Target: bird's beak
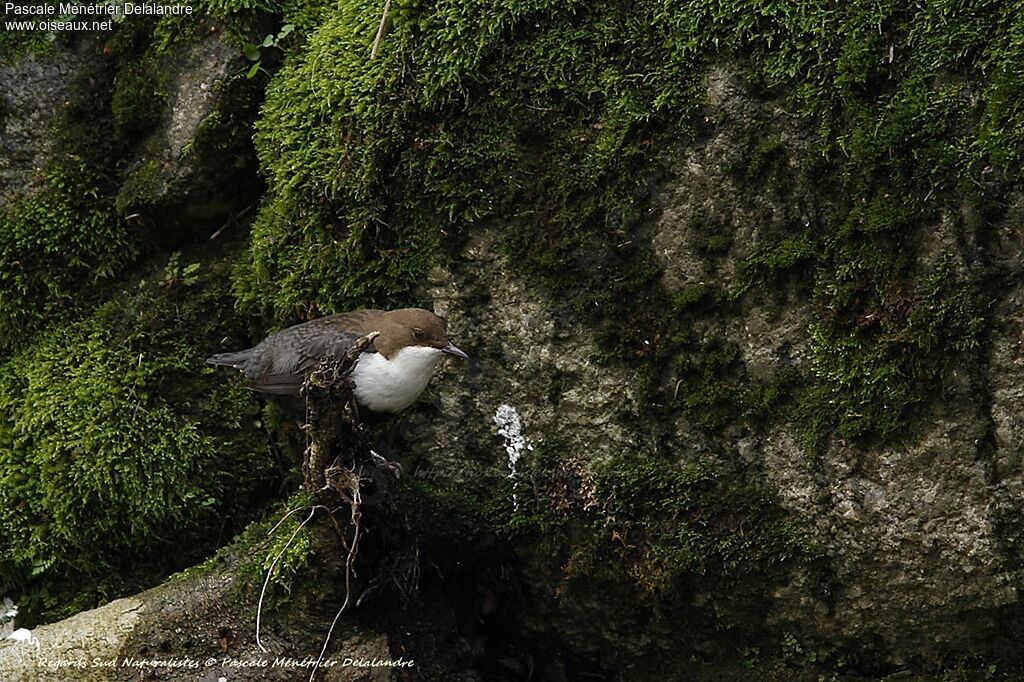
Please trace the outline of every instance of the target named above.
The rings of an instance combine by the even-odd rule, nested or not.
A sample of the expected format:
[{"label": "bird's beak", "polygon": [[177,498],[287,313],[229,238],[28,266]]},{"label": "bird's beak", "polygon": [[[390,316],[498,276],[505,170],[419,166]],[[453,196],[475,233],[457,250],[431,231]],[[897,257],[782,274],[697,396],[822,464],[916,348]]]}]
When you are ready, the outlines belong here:
[{"label": "bird's beak", "polygon": [[464,359],[468,359],[468,355],[450,342],[440,350],[444,351],[443,352],[457,356]]}]

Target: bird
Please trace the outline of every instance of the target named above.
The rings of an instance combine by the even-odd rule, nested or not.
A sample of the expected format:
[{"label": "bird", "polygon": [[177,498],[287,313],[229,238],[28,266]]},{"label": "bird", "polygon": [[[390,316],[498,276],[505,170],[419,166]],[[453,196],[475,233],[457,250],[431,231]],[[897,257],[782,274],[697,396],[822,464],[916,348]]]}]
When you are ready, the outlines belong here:
[{"label": "bird", "polygon": [[360,355],[351,376],[355,401],[360,409],[385,415],[396,414],[411,405],[426,387],[437,365],[446,354],[468,360],[468,355],[452,343],[448,336],[445,319],[428,310],[416,307],[392,310],[363,309],[315,319],[289,327],[270,335],[254,347],[236,352],[220,353],[207,358],[207,364],[236,368],[246,377],[252,390],[276,396],[299,396],[305,380],[324,357],[341,359],[359,339],[374,332],[379,333]]}]

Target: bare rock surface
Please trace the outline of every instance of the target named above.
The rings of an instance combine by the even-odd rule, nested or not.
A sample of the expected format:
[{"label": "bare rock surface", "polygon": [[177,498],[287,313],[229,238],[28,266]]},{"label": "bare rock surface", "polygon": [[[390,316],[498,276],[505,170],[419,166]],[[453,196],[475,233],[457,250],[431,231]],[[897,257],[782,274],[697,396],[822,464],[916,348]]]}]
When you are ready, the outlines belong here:
[{"label": "bare rock surface", "polygon": [[32,191],[40,180],[39,175],[52,148],[52,125],[59,110],[65,104],[72,75],[83,68],[86,57],[76,50],[63,50],[51,55],[24,57],[11,64],[0,63],[0,81],[5,84],[0,96],[0,210],[18,196]]}]

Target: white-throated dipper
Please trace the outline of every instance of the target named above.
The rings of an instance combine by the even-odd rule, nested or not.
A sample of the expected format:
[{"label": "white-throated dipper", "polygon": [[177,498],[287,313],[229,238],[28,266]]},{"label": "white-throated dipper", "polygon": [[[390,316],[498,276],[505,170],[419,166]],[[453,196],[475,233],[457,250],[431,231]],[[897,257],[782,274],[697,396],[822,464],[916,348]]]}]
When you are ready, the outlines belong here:
[{"label": "white-throated dipper", "polygon": [[341,358],[359,338],[374,332],[380,333],[361,355],[352,374],[356,402],[361,408],[380,413],[397,413],[412,404],[426,386],[437,364],[446,353],[466,359],[467,355],[449,340],[444,319],[429,311],[417,307],[389,311],[365,309],[316,319],[287,328],[269,336],[253,348],[231,353],[218,354],[206,359],[209,364],[233,367],[248,377],[252,390],[275,395],[298,396],[305,379],[323,357]]}]

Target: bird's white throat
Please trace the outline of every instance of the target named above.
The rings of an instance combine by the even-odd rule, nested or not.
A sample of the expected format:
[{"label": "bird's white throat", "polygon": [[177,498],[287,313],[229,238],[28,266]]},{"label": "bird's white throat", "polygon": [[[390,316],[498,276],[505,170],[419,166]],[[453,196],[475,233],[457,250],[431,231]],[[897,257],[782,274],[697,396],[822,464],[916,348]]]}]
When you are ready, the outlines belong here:
[{"label": "bird's white throat", "polygon": [[408,407],[425,388],[444,353],[439,349],[421,346],[410,346],[400,349],[389,361],[379,353],[365,353],[361,355],[352,376],[355,382],[354,394],[359,405],[379,412],[396,413]]}]

